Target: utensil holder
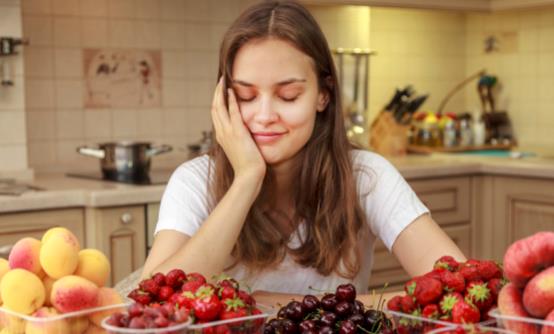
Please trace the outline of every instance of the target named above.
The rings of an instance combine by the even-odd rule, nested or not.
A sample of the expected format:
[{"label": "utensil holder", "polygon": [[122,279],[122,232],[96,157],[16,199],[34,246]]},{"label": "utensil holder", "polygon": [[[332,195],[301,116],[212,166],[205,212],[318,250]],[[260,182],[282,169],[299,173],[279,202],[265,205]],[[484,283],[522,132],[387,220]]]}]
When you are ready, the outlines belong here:
[{"label": "utensil holder", "polygon": [[406,155],[408,146],[408,132],[411,125],[404,125],[397,123],[391,113],[387,111],[381,111],[377,118],[372,122],[371,127],[369,145],[375,152],[385,156],[401,156]]}]

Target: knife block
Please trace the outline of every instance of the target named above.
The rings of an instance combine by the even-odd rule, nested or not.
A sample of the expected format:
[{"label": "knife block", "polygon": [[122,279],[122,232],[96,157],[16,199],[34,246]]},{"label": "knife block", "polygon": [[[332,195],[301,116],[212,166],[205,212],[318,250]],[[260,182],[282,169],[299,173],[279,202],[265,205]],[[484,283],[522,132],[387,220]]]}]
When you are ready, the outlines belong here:
[{"label": "knife block", "polygon": [[411,125],[402,125],[396,122],[390,111],[381,111],[380,113],[372,123],[370,129],[370,136],[369,145],[375,152],[385,156],[401,156],[406,155],[408,146],[408,132]]}]

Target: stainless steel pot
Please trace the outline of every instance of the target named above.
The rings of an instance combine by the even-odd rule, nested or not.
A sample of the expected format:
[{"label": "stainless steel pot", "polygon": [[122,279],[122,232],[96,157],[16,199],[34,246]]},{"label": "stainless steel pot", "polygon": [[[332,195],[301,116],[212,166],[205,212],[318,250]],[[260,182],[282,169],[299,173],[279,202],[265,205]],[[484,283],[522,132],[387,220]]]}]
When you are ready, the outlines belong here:
[{"label": "stainless steel pot", "polygon": [[101,166],[103,177],[106,179],[125,182],[138,181],[148,181],[151,162],[151,157],[171,151],[172,147],[168,145],[162,145],[154,147],[149,142],[131,142],[123,141],[121,142],[111,142],[99,144],[97,148],[82,146],[77,148],[77,152],[83,155],[89,156],[101,159]]}]

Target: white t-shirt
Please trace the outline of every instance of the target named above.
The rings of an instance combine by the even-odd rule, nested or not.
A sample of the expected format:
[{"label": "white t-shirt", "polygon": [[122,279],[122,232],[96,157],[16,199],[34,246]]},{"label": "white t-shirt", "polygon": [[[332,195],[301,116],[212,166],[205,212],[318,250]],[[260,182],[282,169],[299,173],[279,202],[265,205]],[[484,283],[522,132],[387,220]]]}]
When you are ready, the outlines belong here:
[{"label": "white t-shirt", "polygon": [[[254,291],[261,290],[277,292],[303,294],[314,294],[310,287],[325,291],[334,291],[337,285],[350,281],[360,293],[366,293],[373,263],[373,254],[376,237],[380,238],[390,251],[399,233],[417,218],[428,211],[398,171],[389,162],[379,155],[368,151],[354,150],[352,156],[356,177],[358,197],[372,233],[366,239],[361,241],[362,259],[360,271],[352,281],[333,273],[328,276],[322,276],[313,268],[302,267],[287,255],[285,259],[278,267],[262,271],[250,277],[245,267],[239,264],[226,273],[247,285]],[[155,233],[161,230],[175,230],[190,236],[194,235],[209,215],[208,175],[209,157],[204,155],[183,164],[173,173],[162,198],[158,221]],[[304,236],[306,221],[290,236],[289,247],[297,248]]]}]

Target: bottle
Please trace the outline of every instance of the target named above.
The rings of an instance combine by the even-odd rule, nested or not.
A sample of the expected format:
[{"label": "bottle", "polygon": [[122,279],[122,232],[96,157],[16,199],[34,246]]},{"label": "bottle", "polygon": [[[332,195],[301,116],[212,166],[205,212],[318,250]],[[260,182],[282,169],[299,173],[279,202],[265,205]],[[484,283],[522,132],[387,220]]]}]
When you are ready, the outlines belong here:
[{"label": "bottle", "polygon": [[465,118],[460,120],[460,146],[471,146],[472,144],[472,130],[468,119]]},{"label": "bottle", "polygon": [[474,116],[472,125],[473,145],[477,146],[481,146],[485,144],[486,130],[485,125],[480,114],[481,113],[475,113]]}]

